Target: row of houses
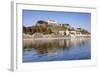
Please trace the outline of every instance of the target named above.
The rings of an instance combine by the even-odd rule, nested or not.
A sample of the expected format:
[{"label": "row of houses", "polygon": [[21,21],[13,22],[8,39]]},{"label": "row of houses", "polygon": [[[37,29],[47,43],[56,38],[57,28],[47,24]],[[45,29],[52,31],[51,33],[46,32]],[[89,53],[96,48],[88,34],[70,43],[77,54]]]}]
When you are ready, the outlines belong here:
[{"label": "row of houses", "polygon": [[[68,24],[60,24],[58,25],[62,27],[63,26],[67,28],[66,30],[59,30],[58,33],[62,35],[82,35],[82,34],[78,29],[74,30],[76,29],[72,30],[68,30],[70,29],[74,29]],[[59,24],[55,21],[53,20],[48,20],[48,22],[47,20],[48,24],[57,25]]]},{"label": "row of houses", "polygon": [[78,31],[72,30],[73,31],[69,31],[67,28],[65,31],[61,30],[60,29],[59,34],[64,35],[74,35],[72,36],[77,35],[82,35],[82,33]]}]

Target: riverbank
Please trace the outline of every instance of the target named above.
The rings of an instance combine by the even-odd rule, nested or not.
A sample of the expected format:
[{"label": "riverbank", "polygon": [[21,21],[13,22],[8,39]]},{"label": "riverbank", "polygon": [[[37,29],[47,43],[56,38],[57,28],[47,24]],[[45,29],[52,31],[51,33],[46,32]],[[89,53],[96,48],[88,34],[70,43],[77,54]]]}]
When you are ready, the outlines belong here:
[{"label": "riverbank", "polygon": [[23,34],[23,38],[56,38],[61,37],[59,38],[64,37],[91,37],[91,35],[89,34],[73,34],[67,35],[55,34],[46,34],[44,35],[40,33],[38,33],[31,35],[27,34]]},{"label": "riverbank", "polygon": [[82,38],[91,38],[91,36],[89,35],[76,35],[66,36],[62,36],[50,37],[45,37],[45,34],[44,37],[34,37],[31,35],[24,35],[23,40],[46,40],[59,39],[69,39]]}]

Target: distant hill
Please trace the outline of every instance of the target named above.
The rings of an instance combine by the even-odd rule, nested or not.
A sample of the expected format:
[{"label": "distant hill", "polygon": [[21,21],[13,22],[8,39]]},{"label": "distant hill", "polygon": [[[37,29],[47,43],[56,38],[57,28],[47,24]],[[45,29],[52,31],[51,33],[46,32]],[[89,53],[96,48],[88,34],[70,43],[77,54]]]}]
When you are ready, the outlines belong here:
[{"label": "distant hill", "polygon": [[31,35],[35,33],[49,34],[54,33],[59,33],[59,31],[66,31],[66,30],[70,31],[74,31],[81,32],[83,34],[87,34],[85,33],[89,34],[91,33],[86,30],[82,28],[76,28],[78,29],[73,28],[70,24],[60,24],[52,20],[47,21],[39,20],[39,22],[38,20],[36,24],[31,26],[32,27],[27,27],[23,26],[23,33],[27,34],[31,34]]}]

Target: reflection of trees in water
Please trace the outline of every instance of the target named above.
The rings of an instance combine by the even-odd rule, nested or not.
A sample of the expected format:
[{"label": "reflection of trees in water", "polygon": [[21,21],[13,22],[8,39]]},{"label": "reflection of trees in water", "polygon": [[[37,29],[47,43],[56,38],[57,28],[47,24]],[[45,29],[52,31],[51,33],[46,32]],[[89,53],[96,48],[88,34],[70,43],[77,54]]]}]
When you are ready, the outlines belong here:
[{"label": "reflection of trees in water", "polygon": [[57,51],[62,50],[62,51],[67,50],[68,50],[73,46],[78,46],[76,45],[80,46],[84,45],[87,40],[86,38],[74,38],[72,39],[56,39],[42,40],[23,40],[23,47],[25,52],[26,48],[28,50],[34,48],[37,52],[39,54],[43,54],[50,53],[48,54],[57,53]]}]

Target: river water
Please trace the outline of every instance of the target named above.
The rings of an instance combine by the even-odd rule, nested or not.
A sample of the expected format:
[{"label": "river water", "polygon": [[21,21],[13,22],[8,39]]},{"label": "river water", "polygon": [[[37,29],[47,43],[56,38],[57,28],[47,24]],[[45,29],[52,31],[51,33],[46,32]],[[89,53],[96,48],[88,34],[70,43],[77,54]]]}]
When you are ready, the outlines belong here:
[{"label": "river water", "polygon": [[26,39],[26,41],[24,38],[23,43],[23,61],[24,63],[31,62],[40,62],[55,61],[62,61],[77,60],[84,60],[91,59],[91,42],[90,38],[86,38],[82,37],[84,38],[78,38],[62,39],[49,39],[33,40],[32,39],[30,40]]}]

